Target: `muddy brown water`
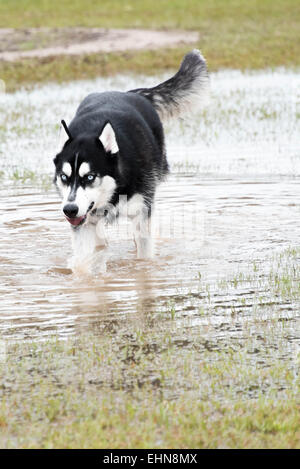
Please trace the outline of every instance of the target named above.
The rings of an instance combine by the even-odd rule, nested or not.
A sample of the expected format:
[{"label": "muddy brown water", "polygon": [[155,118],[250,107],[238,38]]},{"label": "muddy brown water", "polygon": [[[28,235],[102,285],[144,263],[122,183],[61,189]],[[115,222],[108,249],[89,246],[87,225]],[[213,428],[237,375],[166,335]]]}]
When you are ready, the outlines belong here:
[{"label": "muddy brown water", "polygon": [[[92,329],[99,323],[106,324],[131,317],[140,320],[144,313],[154,313],[172,306],[176,310],[175,319],[180,327],[181,318],[188,314],[197,324],[207,321],[199,312],[199,302],[204,305],[208,303],[207,292],[203,286],[205,282],[215,285],[218,279],[230,279],[233,273],[248,271],[250,262],[263,263],[269,256],[297,243],[300,226],[299,208],[300,198],[298,188],[300,180],[296,178],[276,178],[264,180],[213,178],[187,174],[172,174],[160,188],[157,195],[156,216],[160,229],[156,234],[156,257],[150,261],[136,261],[133,240],[120,236],[116,227],[108,228],[107,235],[109,242],[106,252],[107,271],[91,277],[75,277],[67,267],[67,262],[71,255],[68,224],[61,215],[59,200],[55,190],[46,191],[28,184],[19,185],[11,184],[0,191],[1,204],[0,289],[1,301],[0,334],[6,338],[40,338],[54,334],[63,336],[86,329]],[[210,320],[220,324],[228,321],[228,313],[233,305],[242,307],[242,298],[250,298],[249,309],[253,292],[250,285],[232,293],[221,294],[216,287],[212,289],[210,302],[214,307]],[[174,212],[177,232],[163,228],[166,223],[166,213]],[[181,210],[189,211],[197,214],[196,220],[176,216]],[[286,317],[288,310],[282,305],[282,315]],[[183,236],[179,223],[186,224]],[[192,298],[197,298],[198,306],[193,305]],[[241,311],[241,317],[247,314],[247,309]]]}]

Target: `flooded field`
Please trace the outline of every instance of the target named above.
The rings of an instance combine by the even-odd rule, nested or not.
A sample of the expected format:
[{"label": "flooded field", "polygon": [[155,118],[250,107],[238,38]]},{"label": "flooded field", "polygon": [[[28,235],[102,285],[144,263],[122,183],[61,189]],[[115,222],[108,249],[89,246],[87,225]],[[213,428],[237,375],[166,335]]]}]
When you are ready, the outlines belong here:
[{"label": "flooded field", "polygon": [[[299,447],[299,422],[296,418],[299,401],[300,330],[300,191],[299,101],[300,75],[283,69],[256,73],[220,72],[212,75],[210,104],[194,118],[168,124],[166,131],[171,174],[158,190],[154,220],[156,255],[152,261],[136,261],[133,241],[127,232],[127,224],[107,228],[108,247],[103,254],[103,269],[95,275],[77,276],[68,268],[71,252],[69,227],[61,214],[59,198],[52,184],[52,160],[57,150],[60,119],[70,120],[79,102],[87,93],[95,90],[126,89],[159,82],[161,78],[125,77],[47,86],[0,97],[1,178],[0,199],[0,362],[5,363],[0,379],[0,395],[6,399],[0,406],[0,446],[77,447],[201,447],[240,446],[251,429],[251,446]],[[87,442],[81,422],[92,423],[95,419],[99,423]],[[117,428],[118,436],[105,440],[97,431],[101,428]],[[214,426],[215,436],[210,428],[198,425],[204,420]],[[64,426],[62,433],[57,433],[57,422]],[[183,434],[178,433],[178,417],[181,422]]]},{"label": "flooded field", "polygon": [[[236,328],[242,322],[256,320],[253,310],[259,296],[263,298],[263,313],[292,319],[293,329],[300,312],[296,307],[293,314],[284,300],[269,290],[268,277],[280,253],[297,246],[300,223],[299,211],[300,197],[297,179],[274,177],[258,181],[242,178],[223,178],[199,175],[173,174],[158,192],[156,212],[160,229],[164,229],[164,223],[169,222],[168,211],[173,211],[178,233],[171,232],[169,238],[160,236],[156,238],[156,258],[151,261],[136,261],[133,240],[119,235],[120,231],[113,227],[107,230],[109,243],[106,253],[106,273],[77,279],[66,266],[71,254],[68,227],[60,212],[57,194],[52,189],[46,191],[31,184],[8,184],[1,191],[2,224],[0,229],[1,239],[1,309],[0,328],[2,336],[8,338],[41,338],[50,334],[65,335],[111,322],[141,321],[144,313],[156,313],[174,306],[179,327],[183,317],[198,325],[207,323],[208,317],[198,313],[204,307],[210,308],[209,321],[217,330],[220,324],[230,326],[232,308],[237,311]],[[198,218],[187,220],[188,208],[193,208]],[[219,288],[222,282],[229,282],[230,289]],[[185,219],[177,216],[179,210],[185,210]],[[181,220],[185,225],[183,234],[178,230]],[[238,278],[238,286],[232,287],[231,282]]]},{"label": "flooded field", "polygon": [[[212,75],[211,102],[200,114],[183,122],[170,123],[167,128],[168,152],[172,173],[157,193],[156,219],[158,228],[156,235],[156,257],[152,262],[136,261],[133,241],[113,228],[108,229],[109,246],[105,255],[106,272],[95,277],[76,279],[67,267],[71,252],[68,227],[60,212],[59,199],[52,185],[52,159],[57,149],[60,118],[70,120],[80,100],[92,90],[123,89],[159,82],[161,77],[135,79],[128,77],[46,86],[29,92],[21,91],[11,95],[1,95],[0,149],[2,178],[0,204],[1,215],[0,234],[1,238],[0,255],[1,262],[0,283],[1,304],[0,329],[2,337],[17,339],[24,338],[41,338],[52,334],[63,336],[110,323],[141,321],[143,315],[167,310],[172,304],[179,329],[184,318],[199,327],[211,323],[214,335],[221,324],[232,328],[232,308],[237,312],[235,327],[239,328],[241,322],[254,320],[253,312],[258,296],[263,299],[263,314],[291,319],[293,330],[299,318],[299,309],[274,294],[264,280],[269,276],[276,258],[289,249],[297,248],[300,224],[299,209],[300,154],[299,139],[299,75],[283,70],[261,73],[222,72]],[[237,278],[249,278],[255,265],[255,278],[238,282],[238,288],[232,288],[232,281]],[[209,316],[198,313],[203,309],[209,308]],[[228,282],[229,288],[220,288],[221,283]]]}]

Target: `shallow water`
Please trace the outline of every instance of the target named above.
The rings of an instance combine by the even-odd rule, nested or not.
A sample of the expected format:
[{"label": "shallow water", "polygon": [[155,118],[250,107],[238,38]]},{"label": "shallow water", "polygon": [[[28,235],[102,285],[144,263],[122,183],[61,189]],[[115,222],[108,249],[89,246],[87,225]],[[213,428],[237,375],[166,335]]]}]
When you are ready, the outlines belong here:
[{"label": "shallow water", "polygon": [[[252,308],[260,295],[260,320],[274,318],[291,320],[286,329],[298,343],[300,336],[294,333],[299,323],[299,304],[275,297],[265,284],[259,285],[252,282],[240,282],[238,288],[231,288],[231,279],[237,275],[247,275],[256,265],[266,278],[272,266],[272,258],[289,248],[298,246],[300,193],[299,105],[296,99],[300,89],[299,75],[283,70],[274,72],[256,73],[224,72],[212,75],[212,96],[210,106],[192,120],[167,125],[167,140],[172,173],[157,192],[156,221],[156,257],[151,261],[135,261],[134,241],[112,226],[108,230],[109,245],[106,252],[106,272],[95,277],[76,278],[66,266],[71,254],[69,229],[60,212],[60,202],[54,188],[45,188],[40,182],[40,174],[49,179],[53,169],[51,159],[57,150],[58,130],[57,122],[62,118],[69,120],[81,98],[88,92],[97,89],[125,89],[154,83],[162,78],[144,78],[136,79],[125,77],[47,86],[29,92],[21,91],[12,95],[2,95],[0,109],[0,136],[4,178],[0,193],[0,262],[0,293],[1,297],[0,334],[7,339],[44,338],[51,334],[63,336],[87,329],[114,327],[132,321],[143,321],[143,315],[172,310],[179,329],[187,317],[191,327],[210,324],[212,337],[222,339],[241,335],[242,321],[252,322],[260,330]],[[238,320],[232,325],[232,308],[238,312]],[[220,287],[221,280],[230,282],[225,289]],[[209,318],[201,312],[204,307],[210,310]]]}]

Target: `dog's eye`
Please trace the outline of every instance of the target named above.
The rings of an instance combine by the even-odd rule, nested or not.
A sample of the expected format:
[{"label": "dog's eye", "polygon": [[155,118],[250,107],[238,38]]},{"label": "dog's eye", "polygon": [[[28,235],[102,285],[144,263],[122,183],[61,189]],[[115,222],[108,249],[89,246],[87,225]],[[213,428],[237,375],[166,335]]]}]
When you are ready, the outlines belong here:
[{"label": "dog's eye", "polygon": [[68,178],[63,172],[60,176],[62,182],[65,182],[63,183],[67,182]]},{"label": "dog's eye", "polygon": [[94,181],[95,177],[95,175],[93,174],[88,174],[86,177],[87,181],[91,182]]}]

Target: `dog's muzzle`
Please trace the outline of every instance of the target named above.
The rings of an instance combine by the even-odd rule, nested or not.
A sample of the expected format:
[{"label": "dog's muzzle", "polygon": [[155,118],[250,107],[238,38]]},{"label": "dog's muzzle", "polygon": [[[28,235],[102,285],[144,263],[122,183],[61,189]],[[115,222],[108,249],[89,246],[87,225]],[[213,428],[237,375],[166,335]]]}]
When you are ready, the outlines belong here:
[{"label": "dog's muzzle", "polygon": [[78,212],[78,206],[75,204],[68,204],[64,206],[63,211],[67,220],[71,225],[76,226],[83,224],[87,216],[87,215],[92,209],[94,205],[94,202],[92,202],[89,207],[86,214],[82,216],[78,217],[76,216]]}]

